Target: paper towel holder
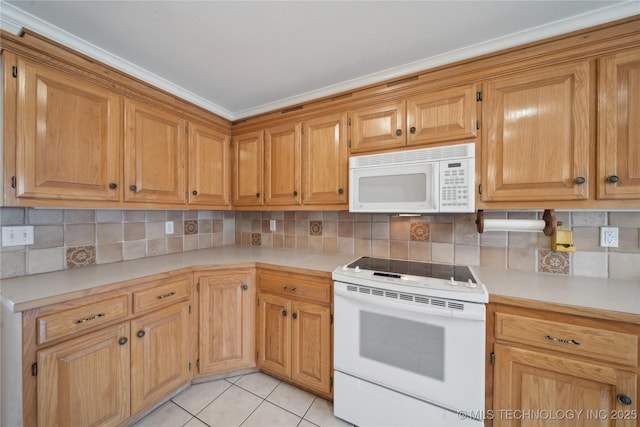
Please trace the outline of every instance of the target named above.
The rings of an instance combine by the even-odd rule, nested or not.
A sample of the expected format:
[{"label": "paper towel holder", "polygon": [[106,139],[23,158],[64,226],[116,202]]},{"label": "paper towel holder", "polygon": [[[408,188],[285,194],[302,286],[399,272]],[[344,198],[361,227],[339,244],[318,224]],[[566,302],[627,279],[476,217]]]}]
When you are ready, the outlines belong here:
[{"label": "paper towel holder", "polygon": [[[550,236],[554,234],[557,227],[557,224],[555,212],[553,209],[545,209],[542,218],[545,223],[545,227],[541,230],[545,235]],[[484,232],[484,210],[477,210],[477,217],[475,222],[477,226],[477,230],[480,234]],[[512,221],[518,221],[517,219]]]}]

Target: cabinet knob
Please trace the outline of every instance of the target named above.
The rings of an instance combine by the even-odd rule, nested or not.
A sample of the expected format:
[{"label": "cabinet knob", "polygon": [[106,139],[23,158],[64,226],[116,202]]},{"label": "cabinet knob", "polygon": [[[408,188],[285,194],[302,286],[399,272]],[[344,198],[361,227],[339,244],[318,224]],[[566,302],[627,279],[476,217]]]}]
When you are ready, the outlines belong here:
[{"label": "cabinet knob", "polygon": [[259,198],[260,197],[260,193],[258,191],[256,194],[256,198]]},{"label": "cabinet knob", "polygon": [[293,319],[297,319],[298,316],[297,313],[293,313],[292,316]]},{"label": "cabinet knob", "polygon": [[410,129],[410,133],[413,134],[417,133],[416,132],[416,127],[412,126]]},{"label": "cabinet knob", "polygon": [[298,192],[294,190],[293,192],[293,196],[297,196],[298,194]]},{"label": "cabinet knob", "polygon": [[247,289],[248,291],[249,286],[247,284],[243,284],[242,286],[242,290],[246,291]]},{"label": "cabinet knob", "polygon": [[117,188],[117,184],[112,182],[112,183],[109,184],[109,189],[113,190]]},{"label": "cabinet knob", "polygon": [[401,129],[397,129],[396,131],[396,135],[399,136],[403,135],[402,134],[402,130]]},{"label": "cabinet knob", "polygon": [[129,189],[132,191],[136,192],[137,190],[137,186],[135,185],[130,185]]},{"label": "cabinet knob", "polygon": [[139,330],[141,331],[138,331],[137,335],[140,339],[141,338],[145,336],[145,332],[144,330]]},{"label": "cabinet knob", "polygon": [[583,177],[579,176],[574,179],[574,183],[580,185],[585,183],[586,181],[587,180]]},{"label": "cabinet knob", "polygon": [[129,340],[125,337],[121,337],[123,338],[120,338],[118,342],[120,346],[121,345],[125,345],[128,341]]},{"label": "cabinet knob", "polygon": [[617,396],[617,400],[620,404],[625,405],[631,405],[633,402],[631,398],[627,395],[623,394],[618,394]]},{"label": "cabinet knob", "polygon": [[341,188],[338,189],[338,194],[343,194],[344,192],[345,191]]},{"label": "cabinet knob", "polygon": [[286,310],[283,310],[282,312],[282,316],[285,317],[286,317],[287,313]]},{"label": "cabinet knob", "polygon": [[193,189],[192,194],[193,196],[197,196],[198,195],[198,191],[194,190]]},{"label": "cabinet knob", "polygon": [[619,182],[619,177],[616,175],[610,175],[612,176],[608,176],[607,179],[608,182],[614,184],[618,182]]}]

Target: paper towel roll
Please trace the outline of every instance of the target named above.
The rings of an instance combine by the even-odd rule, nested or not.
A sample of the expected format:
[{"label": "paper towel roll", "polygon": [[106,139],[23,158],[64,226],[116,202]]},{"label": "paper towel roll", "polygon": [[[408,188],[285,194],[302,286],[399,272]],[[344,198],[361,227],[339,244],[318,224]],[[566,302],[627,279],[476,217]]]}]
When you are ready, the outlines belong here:
[{"label": "paper towel roll", "polygon": [[542,232],[546,225],[544,220],[509,219],[484,219],[484,231],[511,231],[534,232]]}]

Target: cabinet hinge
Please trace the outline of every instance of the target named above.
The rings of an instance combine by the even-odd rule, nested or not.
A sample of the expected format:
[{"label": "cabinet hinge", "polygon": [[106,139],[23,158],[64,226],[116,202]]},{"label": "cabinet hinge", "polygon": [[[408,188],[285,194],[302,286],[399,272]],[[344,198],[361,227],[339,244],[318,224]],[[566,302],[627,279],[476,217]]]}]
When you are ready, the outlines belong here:
[{"label": "cabinet hinge", "polygon": [[332,325],[334,320],[334,316],[332,313],[330,316],[330,322]]},{"label": "cabinet hinge", "polygon": [[348,118],[348,126],[351,126],[351,118]]},{"label": "cabinet hinge", "polygon": [[348,140],[348,146],[350,149],[352,145],[351,140]]},{"label": "cabinet hinge", "polygon": [[491,365],[495,365],[495,354],[493,351],[490,356],[490,363]]},{"label": "cabinet hinge", "polygon": [[482,193],[482,184],[479,184],[478,189],[480,196]]},{"label": "cabinet hinge", "polygon": [[476,121],[476,129],[479,130],[480,128],[480,121],[478,121],[480,120]]},{"label": "cabinet hinge", "polygon": [[196,289],[198,293],[199,291],[200,293],[200,283],[197,283]]},{"label": "cabinet hinge", "polygon": [[260,305],[260,301],[258,297],[257,300],[257,304],[255,305],[259,306]]},{"label": "cabinet hinge", "polygon": [[333,387],[333,377],[330,377],[330,386]]},{"label": "cabinet hinge", "polygon": [[190,372],[192,369],[192,365],[190,361],[188,364],[188,368]]},{"label": "cabinet hinge", "polygon": [[200,359],[197,359],[196,362],[196,366],[199,370],[200,366]]},{"label": "cabinet hinge", "polygon": [[11,179],[11,187],[15,189],[17,185],[16,176],[12,176]]},{"label": "cabinet hinge", "polygon": [[38,369],[37,364],[38,363],[33,363],[31,368],[32,370],[32,376],[37,376]]},{"label": "cabinet hinge", "polygon": [[476,96],[476,101],[479,102],[483,100],[483,96],[482,91],[477,91]]},{"label": "cabinet hinge", "polygon": [[259,359],[259,351],[256,351],[256,359]]},{"label": "cabinet hinge", "polygon": [[189,306],[189,314],[193,313],[192,312],[192,308],[190,304]]},{"label": "cabinet hinge", "polygon": [[12,76],[15,78],[17,78],[18,71],[17,66],[12,66]]}]

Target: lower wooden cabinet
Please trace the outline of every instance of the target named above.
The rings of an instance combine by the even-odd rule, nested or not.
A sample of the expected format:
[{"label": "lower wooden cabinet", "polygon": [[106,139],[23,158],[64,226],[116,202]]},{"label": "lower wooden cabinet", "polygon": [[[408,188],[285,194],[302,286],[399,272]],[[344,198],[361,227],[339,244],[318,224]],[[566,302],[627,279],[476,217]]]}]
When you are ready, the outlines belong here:
[{"label": "lower wooden cabinet", "polygon": [[258,312],[256,326],[257,364],[260,369],[328,398],[332,395],[331,361],[332,347],[332,324],[330,298],[331,280],[326,281],[325,288],[329,292],[321,292],[322,281],[292,274],[286,275],[267,273],[259,273]]},{"label": "lower wooden cabinet", "polygon": [[506,306],[498,306],[493,317],[495,321],[493,408],[490,414],[494,426],[540,426],[544,425],[565,426],[596,426],[629,427],[638,425],[638,341],[640,330],[638,326],[561,314],[539,310],[522,309]]},{"label": "lower wooden cabinet", "polygon": [[253,367],[255,363],[254,351],[255,299],[256,290],[254,284],[253,274],[249,270],[231,273],[206,273],[198,276],[199,328],[198,349],[197,358],[198,374],[207,375],[215,374]]}]

